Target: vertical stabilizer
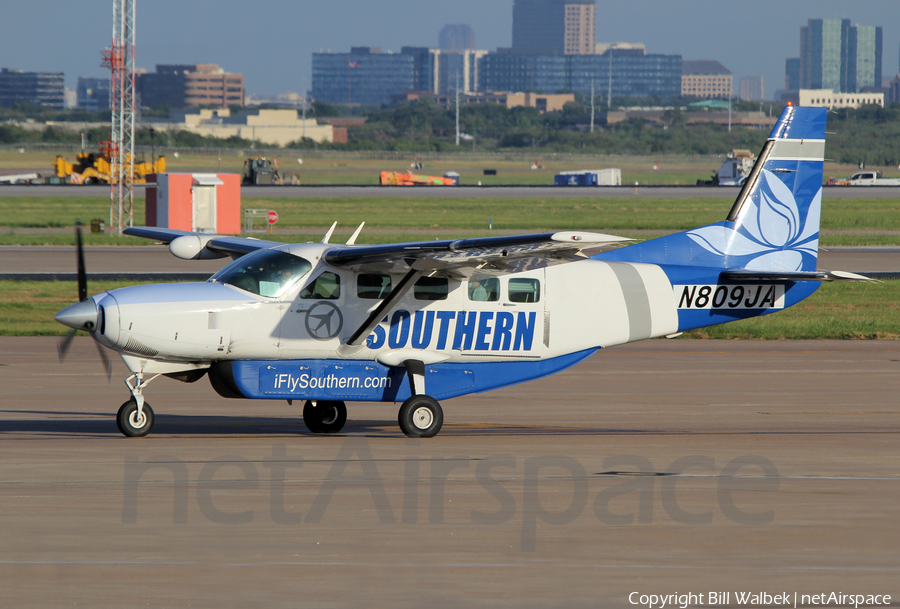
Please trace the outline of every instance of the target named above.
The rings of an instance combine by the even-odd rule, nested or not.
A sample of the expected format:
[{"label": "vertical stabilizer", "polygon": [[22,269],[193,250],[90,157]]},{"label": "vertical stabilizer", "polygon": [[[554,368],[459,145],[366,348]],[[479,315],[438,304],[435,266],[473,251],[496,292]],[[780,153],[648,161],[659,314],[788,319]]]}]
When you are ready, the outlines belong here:
[{"label": "vertical stabilizer", "polygon": [[812,271],[816,269],[824,161],[826,108],[787,106],[778,120],[725,221],[596,256],[600,259],[763,271]]}]

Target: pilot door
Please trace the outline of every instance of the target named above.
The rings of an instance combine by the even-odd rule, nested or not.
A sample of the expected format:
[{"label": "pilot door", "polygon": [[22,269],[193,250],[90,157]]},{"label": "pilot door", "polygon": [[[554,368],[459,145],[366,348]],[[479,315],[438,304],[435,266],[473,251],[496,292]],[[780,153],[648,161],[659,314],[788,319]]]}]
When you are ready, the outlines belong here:
[{"label": "pilot door", "polygon": [[341,343],[341,338],[346,332],[346,327],[349,320],[345,319],[348,286],[347,276],[325,269],[307,282],[292,302],[285,303],[287,310],[280,327],[280,345],[283,351],[283,356],[301,358],[311,356],[310,351],[334,351]]}]

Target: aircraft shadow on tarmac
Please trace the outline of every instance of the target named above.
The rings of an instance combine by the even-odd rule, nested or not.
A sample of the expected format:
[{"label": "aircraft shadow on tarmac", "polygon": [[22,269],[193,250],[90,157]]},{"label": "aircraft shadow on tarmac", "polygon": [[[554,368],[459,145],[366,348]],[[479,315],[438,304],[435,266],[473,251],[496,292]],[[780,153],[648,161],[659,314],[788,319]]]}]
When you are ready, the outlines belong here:
[{"label": "aircraft shadow on tarmac", "polygon": [[[163,435],[180,436],[227,435],[231,436],[284,434],[323,437],[330,435],[310,434],[300,417],[266,417],[157,415],[153,438]],[[114,413],[19,410],[0,410],[0,414],[31,414],[34,418],[19,418],[0,421],[0,435],[25,433],[76,436],[122,436],[116,427]],[[540,435],[599,435],[690,434],[692,431],[661,432],[657,430],[584,428],[461,423],[445,425],[442,435],[482,437],[495,436]],[[339,436],[355,435],[393,437],[406,439],[397,429],[396,420],[349,420]]]}]

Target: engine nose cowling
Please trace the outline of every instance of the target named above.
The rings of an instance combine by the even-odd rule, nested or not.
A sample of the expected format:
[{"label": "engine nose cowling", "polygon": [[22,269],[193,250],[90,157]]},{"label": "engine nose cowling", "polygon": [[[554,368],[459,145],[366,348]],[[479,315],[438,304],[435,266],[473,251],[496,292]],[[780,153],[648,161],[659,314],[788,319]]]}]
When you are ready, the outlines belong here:
[{"label": "engine nose cowling", "polygon": [[98,311],[96,303],[91,297],[87,299],[70,305],[59,312],[55,315],[54,319],[60,323],[76,330],[82,330],[90,332],[94,332],[98,326]]}]

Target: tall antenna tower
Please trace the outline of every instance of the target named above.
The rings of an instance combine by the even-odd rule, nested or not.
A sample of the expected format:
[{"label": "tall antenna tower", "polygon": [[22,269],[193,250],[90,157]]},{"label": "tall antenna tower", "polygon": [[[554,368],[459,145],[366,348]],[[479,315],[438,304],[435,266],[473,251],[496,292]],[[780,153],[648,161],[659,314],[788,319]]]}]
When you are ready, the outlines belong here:
[{"label": "tall antenna tower", "polygon": [[134,84],[135,52],[135,0],[113,0],[112,45],[103,52],[104,65],[111,69],[111,125],[110,140],[102,143],[102,150],[110,160],[110,229],[121,235],[124,228],[133,226],[133,195],[135,106]]}]

